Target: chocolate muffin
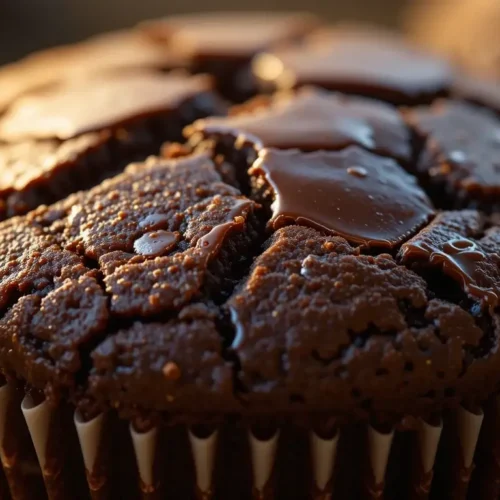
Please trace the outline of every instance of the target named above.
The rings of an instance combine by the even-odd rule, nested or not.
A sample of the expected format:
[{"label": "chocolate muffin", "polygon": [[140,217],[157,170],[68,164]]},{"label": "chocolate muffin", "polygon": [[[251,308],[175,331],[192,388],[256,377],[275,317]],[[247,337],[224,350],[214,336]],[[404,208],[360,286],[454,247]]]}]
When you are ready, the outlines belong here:
[{"label": "chocolate muffin", "polygon": [[129,163],[157,152],[165,140],[181,140],[183,127],[198,117],[224,113],[225,107],[213,92],[209,77],[188,77],[180,74],[160,75],[144,73],[110,74],[68,84],[55,90],[19,99],[0,120],[0,219],[24,213],[40,205],[54,202],[77,190],[89,188],[103,179],[119,172]]},{"label": "chocolate muffin", "polygon": [[[472,92],[458,82],[448,64],[414,50],[392,35],[342,29],[313,34],[302,48],[277,49],[274,43],[303,37],[306,23],[278,17],[263,22],[256,48],[254,18],[238,18],[244,32],[233,52],[218,43],[223,37],[213,33],[215,15],[194,28],[187,18],[145,27],[157,41],[192,40],[193,54],[201,54],[200,40],[216,39],[217,57],[199,56],[236,76],[254,54],[272,45],[272,56],[293,80],[270,77],[271,86],[291,88],[280,93],[256,97],[226,113],[206,77],[117,71],[84,78],[18,100],[0,120],[3,219],[0,230],[0,492],[14,499],[215,499],[304,500],[497,499],[500,495],[499,343],[500,335],[500,219],[498,215],[498,116],[492,93]],[[162,157],[150,156],[167,140]],[[304,81],[322,86],[297,89]]]},{"label": "chocolate muffin", "polygon": [[175,53],[180,53],[192,71],[211,74],[216,77],[218,91],[230,100],[237,102],[244,101],[256,93],[256,86],[250,70],[250,63],[254,55],[281,45],[295,44],[318,25],[319,21],[311,14],[301,13],[255,12],[205,12],[207,13],[171,16],[165,19],[153,20],[142,24],[142,30],[156,42],[162,42]]},{"label": "chocolate muffin", "polygon": [[57,47],[34,53],[19,61],[6,66],[0,69],[0,113],[4,112],[17,98],[25,94],[52,87],[74,78],[81,79],[92,75],[110,71],[118,71],[148,69],[160,71],[182,67],[183,63],[179,57],[165,47],[154,43],[147,37],[138,32],[132,31],[119,31],[96,36],[76,44]]},{"label": "chocolate muffin", "polygon": [[448,92],[452,79],[452,68],[444,61],[422,51],[394,35],[367,29],[341,28],[312,33],[301,46],[281,48],[261,55],[256,58],[253,65],[254,73],[264,88],[279,89],[286,89],[308,84],[317,85],[328,89],[380,99],[396,104],[415,104],[429,102],[433,99]]}]

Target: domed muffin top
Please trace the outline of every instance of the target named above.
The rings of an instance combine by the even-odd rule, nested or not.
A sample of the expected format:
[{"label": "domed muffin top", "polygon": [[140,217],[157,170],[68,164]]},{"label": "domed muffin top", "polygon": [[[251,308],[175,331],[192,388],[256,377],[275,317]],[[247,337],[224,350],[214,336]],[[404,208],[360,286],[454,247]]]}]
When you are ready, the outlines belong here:
[{"label": "domed muffin top", "polygon": [[[299,416],[325,413],[351,417],[396,419],[409,414],[424,417],[448,407],[480,403],[498,388],[500,265],[500,244],[497,154],[499,120],[490,101],[460,92],[449,65],[406,45],[394,36],[339,30],[313,34],[304,46],[272,50],[276,72],[267,80],[277,87],[311,83],[357,95],[348,96],[311,88],[258,98],[232,109],[228,117],[198,120],[185,129],[189,144],[165,146],[164,155],[129,164],[123,173],[109,180],[92,179],[93,189],[79,192],[81,167],[97,152],[101,153],[92,165],[114,165],[121,173],[124,158],[115,148],[128,148],[163,127],[173,134],[197,117],[219,112],[207,78],[137,72],[100,75],[19,99],[0,120],[0,159],[12,168],[0,185],[0,213],[11,215],[37,209],[0,223],[0,367],[5,378],[21,378],[51,399],[68,398],[88,417],[112,407],[128,418],[167,412],[194,422],[219,414]],[[50,159],[32,178],[20,165],[41,154]],[[43,192],[61,201],[45,205],[38,202]],[[141,120],[154,114],[158,110],[160,121]],[[61,197],[58,181],[68,189]],[[387,103],[407,105],[403,111]]]}]

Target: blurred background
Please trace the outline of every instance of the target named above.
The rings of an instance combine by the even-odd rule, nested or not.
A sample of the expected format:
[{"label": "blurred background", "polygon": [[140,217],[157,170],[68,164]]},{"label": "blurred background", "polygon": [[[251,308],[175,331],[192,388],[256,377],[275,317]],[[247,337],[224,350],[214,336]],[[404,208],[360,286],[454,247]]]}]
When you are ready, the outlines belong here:
[{"label": "blurred background", "polygon": [[0,0],[0,64],[13,61],[34,50],[64,43],[73,42],[99,32],[130,26],[141,20],[176,13],[204,10],[298,10],[306,8],[317,13],[326,20],[354,20],[371,22],[390,27],[398,27],[404,8],[416,0],[322,0],[314,2],[306,2],[302,0],[255,0],[235,3],[234,0],[184,0],[180,2],[168,2],[164,0]]}]

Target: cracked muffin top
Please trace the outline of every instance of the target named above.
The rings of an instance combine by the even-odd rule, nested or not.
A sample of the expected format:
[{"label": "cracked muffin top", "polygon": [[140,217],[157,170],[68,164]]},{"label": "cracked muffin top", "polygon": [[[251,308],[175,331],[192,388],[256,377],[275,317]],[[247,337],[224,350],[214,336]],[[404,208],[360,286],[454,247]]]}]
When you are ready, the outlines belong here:
[{"label": "cracked muffin top", "polygon": [[[146,320],[158,347],[162,341],[154,332],[161,331],[166,345],[163,355],[158,351],[152,370],[171,351],[173,360],[183,371],[182,384],[193,407],[219,387],[231,387],[231,370],[221,356],[221,341],[215,325],[216,315],[211,309],[226,296],[245,261],[244,253],[258,238],[258,206],[222,181],[208,156],[200,155],[184,159],[167,161],[152,159],[146,164],[131,165],[125,173],[88,192],[77,194],[56,205],[41,208],[27,216],[6,221],[1,230],[1,276],[0,293],[2,310],[0,352],[4,371],[22,375],[33,385],[55,395],[75,389],[78,378],[87,372],[93,350],[98,344],[96,368],[106,366],[118,357],[103,361],[103,353],[110,353],[114,345],[109,334],[114,331],[127,338],[137,330],[135,323]],[[200,369],[187,368],[190,352],[199,352]],[[184,328],[185,334],[176,348],[167,339]],[[182,403],[183,397],[173,385],[170,391]],[[186,364],[180,360],[178,353],[184,353]],[[189,383],[186,375],[190,369],[192,376]],[[99,345],[109,337],[110,342]],[[9,334],[15,328],[17,335]]]},{"label": "cracked muffin top", "polygon": [[[208,152],[171,159],[152,158],[145,163],[130,165],[124,174],[62,201],[0,224],[0,302],[3,312],[0,322],[0,360],[5,376],[20,376],[51,398],[70,397],[87,416],[111,406],[127,417],[162,412],[196,420],[200,415],[329,412],[363,418],[372,415],[424,414],[441,408],[485,397],[496,383],[498,320],[496,309],[500,292],[499,230],[492,220],[476,211],[446,212],[434,217],[432,205],[412,177],[393,161],[354,147],[338,152],[303,153],[297,150],[265,150],[249,175],[264,179],[269,196],[243,196],[238,189],[224,182]],[[309,223],[309,204],[297,203],[287,190],[295,184],[319,211],[326,207],[314,201],[314,190],[321,190],[340,209],[330,225]],[[363,245],[359,235],[378,218],[386,222],[380,229],[381,245]],[[293,216],[278,224],[266,214],[290,206],[293,201]],[[389,212],[399,206],[406,215],[401,225]],[[286,174],[287,189],[276,175],[278,171]],[[343,224],[357,232],[347,234],[338,224]]]},{"label": "cracked muffin top", "polygon": [[[169,131],[168,141],[185,126],[186,145],[167,144],[163,159],[140,150],[141,161],[132,161],[128,152],[95,158],[94,164],[114,177],[81,185],[78,176],[64,194],[39,204],[38,193],[54,187],[54,178],[21,200],[34,211],[0,222],[0,368],[6,379],[21,379],[51,400],[69,399],[87,418],[112,407],[126,418],[166,416],[198,422],[228,414],[312,417],[319,414],[394,421],[403,415],[426,417],[444,408],[480,404],[498,388],[500,269],[499,171],[497,161],[499,119],[492,94],[476,91],[455,79],[448,64],[403,44],[394,36],[336,30],[314,34],[304,46],[274,51],[286,78],[276,74],[270,79],[276,87],[313,83],[345,94],[310,87],[254,98],[222,117],[213,117],[221,108],[203,99],[206,79],[136,73],[91,78],[70,86],[77,90],[61,95],[61,88],[18,100],[0,120],[1,146],[14,165],[37,156],[39,150],[18,146],[27,140],[67,165],[73,161],[60,144],[98,151],[111,137],[125,149],[157,128],[130,128],[130,119],[149,114],[150,106],[168,111],[161,124]],[[32,185],[28,173],[21,168],[3,172],[0,195]],[[20,200],[6,197],[7,208]],[[168,90],[165,80],[177,82]]]}]

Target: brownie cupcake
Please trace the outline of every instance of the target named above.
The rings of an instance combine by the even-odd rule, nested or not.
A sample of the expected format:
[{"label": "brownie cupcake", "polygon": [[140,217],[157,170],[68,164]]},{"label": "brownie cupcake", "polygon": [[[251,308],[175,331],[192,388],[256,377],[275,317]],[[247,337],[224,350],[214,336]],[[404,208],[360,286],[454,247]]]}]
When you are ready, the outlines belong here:
[{"label": "brownie cupcake", "polygon": [[181,67],[183,64],[179,57],[165,47],[155,43],[140,33],[132,31],[119,31],[96,36],[76,44],[57,47],[34,53],[17,62],[0,68],[0,113],[10,106],[14,100],[25,94],[52,87],[72,78],[80,79],[103,72],[148,69],[161,71]]},{"label": "brownie cupcake", "polygon": [[[275,58],[283,51],[301,55],[277,60],[295,80],[268,79],[276,87],[315,83],[327,89],[307,87],[255,98],[225,113],[207,78],[149,72],[108,72],[18,100],[0,120],[4,212],[0,235],[0,491],[6,498],[67,500],[254,499],[435,500],[495,499],[500,496],[499,356],[500,322],[500,223],[498,215],[498,115],[491,99],[460,90],[447,64],[409,48],[392,35],[338,29],[313,35],[303,48],[272,49]],[[163,157],[149,156],[164,141],[181,141],[183,127],[187,144],[166,144]],[[167,25],[161,22],[154,36],[171,40]]]},{"label": "brownie cupcake", "polygon": [[212,84],[208,77],[188,77],[180,74],[162,75],[143,73],[110,74],[67,84],[55,90],[19,99],[0,120],[0,217],[5,218],[24,213],[40,205],[56,201],[75,191],[88,188],[123,169],[126,164],[157,152],[164,141],[181,139],[183,127],[198,117],[223,113],[225,108],[212,91]]},{"label": "brownie cupcake", "polygon": [[182,54],[191,71],[211,74],[216,78],[218,90],[228,99],[238,102],[244,101],[256,93],[256,86],[250,70],[251,59],[260,52],[271,49],[277,46],[297,43],[320,23],[312,14],[298,13],[258,12],[208,12],[201,14],[193,14],[173,16],[143,23],[141,29],[154,40],[162,42],[173,51]]},{"label": "brownie cupcake", "polygon": [[253,65],[254,74],[264,88],[283,89],[309,84],[317,85],[328,89],[380,99],[396,104],[415,104],[428,102],[438,96],[446,94],[450,87],[452,76],[451,67],[443,60],[434,57],[409,44],[401,38],[395,35],[370,29],[340,27],[313,33],[299,46],[281,48],[261,55],[256,58]]}]

